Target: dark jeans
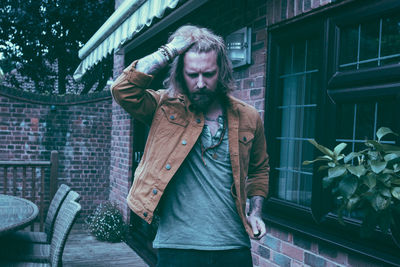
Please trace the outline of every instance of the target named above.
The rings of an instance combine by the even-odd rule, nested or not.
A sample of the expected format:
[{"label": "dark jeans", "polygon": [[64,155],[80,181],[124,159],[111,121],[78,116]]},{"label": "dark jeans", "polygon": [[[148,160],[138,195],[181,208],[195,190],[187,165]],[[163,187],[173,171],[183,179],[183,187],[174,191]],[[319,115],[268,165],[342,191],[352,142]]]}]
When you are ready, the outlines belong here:
[{"label": "dark jeans", "polygon": [[207,267],[211,266],[218,267],[252,267],[252,260],[251,253],[249,248],[244,248],[242,249],[225,250],[209,251],[200,250],[182,249],[158,249],[158,260],[157,267]]}]

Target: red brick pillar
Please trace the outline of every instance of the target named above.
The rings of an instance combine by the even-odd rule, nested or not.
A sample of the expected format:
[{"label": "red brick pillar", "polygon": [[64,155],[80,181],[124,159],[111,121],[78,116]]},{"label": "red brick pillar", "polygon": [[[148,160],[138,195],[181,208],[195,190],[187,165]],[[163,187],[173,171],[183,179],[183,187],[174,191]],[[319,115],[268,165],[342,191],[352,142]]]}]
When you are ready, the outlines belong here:
[{"label": "red brick pillar", "polygon": [[[129,222],[130,209],[127,205],[126,200],[131,183],[132,173],[132,143],[133,137],[132,132],[133,123],[130,115],[126,112],[117,104],[113,100],[112,109],[112,121],[111,144],[110,178],[110,200],[118,204],[127,222]],[[114,80],[121,74],[125,66],[124,55],[118,55],[114,54],[114,63],[113,76]],[[117,0],[115,4],[116,10],[123,1],[119,1]]]}]

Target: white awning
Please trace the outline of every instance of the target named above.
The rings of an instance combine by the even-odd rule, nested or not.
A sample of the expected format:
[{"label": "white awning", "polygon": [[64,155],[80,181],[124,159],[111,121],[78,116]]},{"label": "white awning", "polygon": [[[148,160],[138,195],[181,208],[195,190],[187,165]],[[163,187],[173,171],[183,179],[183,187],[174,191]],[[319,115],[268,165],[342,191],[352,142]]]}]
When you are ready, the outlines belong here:
[{"label": "white awning", "polygon": [[150,26],[154,18],[156,17],[161,19],[163,17],[165,10],[175,8],[179,2],[185,2],[185,0],[125,0],[121,5],[101,27],[79,51],[79,57],[82,61],[76,70],[73,76],[75,80],[80,80],[86,71],[99,62],[114,50],[119,48],[132,38],[146,26]]}]

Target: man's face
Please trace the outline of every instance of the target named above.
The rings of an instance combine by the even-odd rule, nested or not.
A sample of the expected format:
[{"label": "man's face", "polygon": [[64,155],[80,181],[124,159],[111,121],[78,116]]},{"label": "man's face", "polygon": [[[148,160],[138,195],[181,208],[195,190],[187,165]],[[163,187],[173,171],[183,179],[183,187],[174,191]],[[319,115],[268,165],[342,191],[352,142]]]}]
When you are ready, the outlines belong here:
[{"label": "man's face", "polygon": [[215,51],[197,53],[189,51],[185,54],[184,59],[183,75],[186,85],[186,93],[194,106],[202,110],[206,109],[212,102],[216,100],[217,86],[218,86],[219,68],[217,64],[217,55]]}]

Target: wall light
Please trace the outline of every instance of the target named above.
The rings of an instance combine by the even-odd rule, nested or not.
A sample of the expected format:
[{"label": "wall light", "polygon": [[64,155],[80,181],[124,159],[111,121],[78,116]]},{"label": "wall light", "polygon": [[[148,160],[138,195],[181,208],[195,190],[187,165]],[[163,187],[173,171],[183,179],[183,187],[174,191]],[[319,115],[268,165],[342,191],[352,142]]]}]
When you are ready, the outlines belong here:
[{"label": "wall light", "polygon": [[231,61],[234,68],[245,65],[251,63],[251,28],[247,27],[244,27],[226,36],[225,40],[227,47],[228,51],[228,55]]}]

